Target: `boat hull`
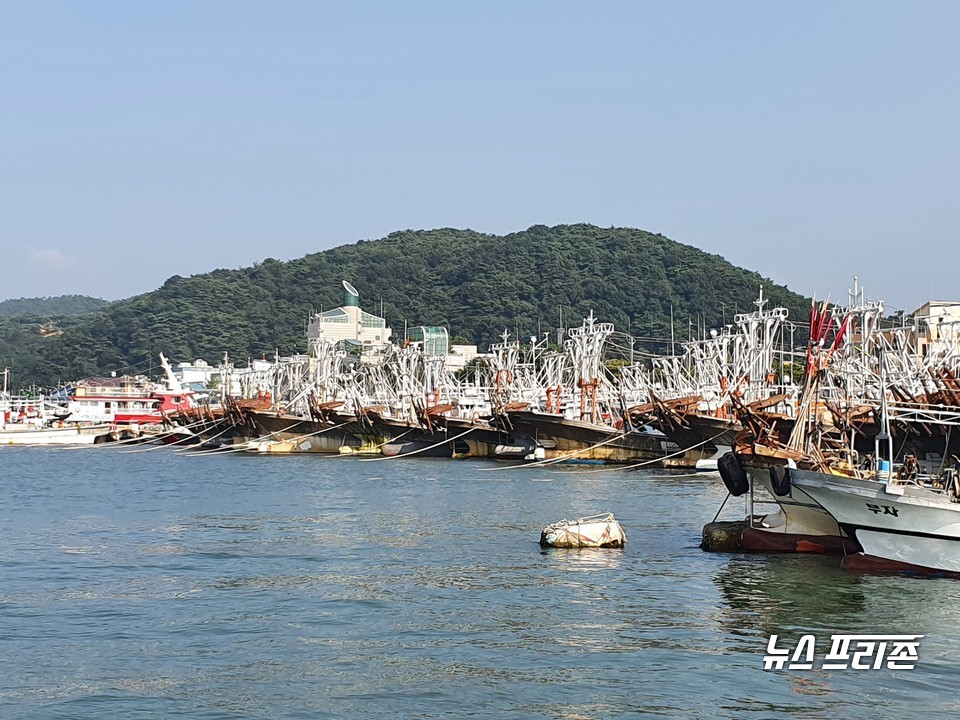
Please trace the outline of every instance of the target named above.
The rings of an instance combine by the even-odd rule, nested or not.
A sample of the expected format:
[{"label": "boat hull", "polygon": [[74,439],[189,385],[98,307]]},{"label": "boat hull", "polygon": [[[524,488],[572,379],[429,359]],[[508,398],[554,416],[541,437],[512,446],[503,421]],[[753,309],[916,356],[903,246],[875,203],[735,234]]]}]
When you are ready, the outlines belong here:
[{"label": "boat hull", "polygon": [[416,440],[412,441],[387,442],[382,446],[381,451],[384,456],[393,457],[412,455],[420,457],[451,458],[454,452],[449,443],[444,442],[438,445],[437,441]]},{"label": "boat hull", "polygon": [[740,536],[740,549],[747,552],[764,553],[806,553],[824,555],[844,555],[858,552],[860,547],[853,538],[831,535],[792,533],[780,532],[759,527],[745,527]]},{"label": "boat hull", "polygon": [[[776,501],[779,507],[779,512],[764,516],[758,529],[764,532],[796,537],[786,542],[798,542],[812,536],[830,536],[839,538],[844,535],[835,518],[801,487],[792,484],[789,495],[782,497],[775,495],[770,479],[769,466],[765,465],[758,466],[744,463],[744,468],[755,487],[759,486]],[[798,471],[790,470],[791,474]]]},{"label": "boat hull", "polygon": [[[543,414],[530,411],[509,411],[507,417],[511,432],[518,446],[524,444],[523,439],[531,441],[542,453],[538,452],[537,459],[583,461],[599,461],[613,463],[634,463],[639,462],[662,463],[666,455],[680,450],[662,434],[638,431],[624,432],[603,426],[564,418],[558,415]],[[701,456],[699,452],[689,457],[683,452],[671,458],[670,467],[693,468]]]},{"label": "boat hull", "polygon": [[253,410],[245,413],[252,426],[254,437],[249,443],[251,451],[262,453],[341,453],[343,447],[350,447],[359,451],[365,443],[354,433],[360,429],[358,423],[349,420],[340,422],[328,423],[298,416]]},{"label": "boat hull", "polygon": [[690,414],[686,418],[687,426],[677,426],[664,423],[657,423],[660,429],[677,447],[696,449],[700,450],[702,457],[707,458],[721,455],[731,449],[738,433],[742,431],[742,427],[732,420],[703,415]]},{"label": "boat hull", "polygon": [[384,438],[383,455],[403,455],[415,453],[427,457],[465,458],[470,457],[496,457],[496,447],[506,436],[502,431],[483,422],[474,422],[464,419],[434,416],[432,429],[398,419],[372,415],[372,427]]},{"label": "boat hull", "polygon": [[806,471],[792,470],[791,484],[801,486],[806,493],[831,513],[846,532],[856,538],[866,555],[893,562],[960,574],[960,505],[951,502],[945,493],[908,485],[888,486],[885,482]]},{"label": "boat hull", "polygon": [[492,458],[499,457],[497,450],[498,446],[506,441],[508,437],[503,431],[482,421],[475,422],[466,419],[452,418],[445,418],[448,436],[457,437],[454,457],[461,458],[475,457],[486,458]]},{"label": "boat hull", "polygon": [[77,445],[94,444],[98,442],[104,442],[110,435],[111,425],[97,425],[95,426],[80,426],[56,428],[25,429],[7,427],[0,431],[0,445]]}]

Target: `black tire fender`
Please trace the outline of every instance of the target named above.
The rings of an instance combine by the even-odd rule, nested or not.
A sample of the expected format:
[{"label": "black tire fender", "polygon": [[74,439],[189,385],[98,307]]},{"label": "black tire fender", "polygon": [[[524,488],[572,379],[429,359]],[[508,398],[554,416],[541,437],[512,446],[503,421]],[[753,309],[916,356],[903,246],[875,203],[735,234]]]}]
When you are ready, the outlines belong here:
[{"label": "black tire fender", "polygon": [[777,465],[769,467],[769,475],[772,488],[775,495],[781,497],[789,495],[791,491],[791,484],[789,470],[786,466]]},{"label": "black tire fender", "polygon": [[733,451],[725,453],[717,462],[718,469],[724,484],[732,496],[737,497],[746,493],[749,489],[749,480],[746,473],[740,464]]}]

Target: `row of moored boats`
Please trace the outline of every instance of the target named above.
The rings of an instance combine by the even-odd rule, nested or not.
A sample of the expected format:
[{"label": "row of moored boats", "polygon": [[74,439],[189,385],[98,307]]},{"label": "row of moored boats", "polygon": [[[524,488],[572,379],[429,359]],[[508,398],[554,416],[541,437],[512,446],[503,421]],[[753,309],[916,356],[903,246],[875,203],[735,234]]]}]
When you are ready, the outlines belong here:
[{"label": "row of moored boats", "polygon": [[[223,365],[219,398],[204,398],[182,385],[162,355],[167,381],[161,386],[129,378],[89,382],[48,397],[0,395],[0,444],[61,444],[160,441],[198,453],[213,452],[378,454],[392,456],[496,458],[538,464],[581,462],[717,470],[731,496],[745,496],[748,508],[732,545],[741,550],[844,552],[845,562],[896,570],[923,569],[960,575],[960,355],[948,310],[885,328],[882,302],[868,301],[857,286],[847,306],[813,303],[808,328],[789,322],[786,308],[769,308],[761,293],[753,312],[737,314],[730,325],[679,344],[680,352],[666,356],[637,355],[631,338],[617,362],[610,363],[610,345],[621,338],[610,324],[589,317],[565,334],[562,347],[548,345],[546,336],[522,341],[505,336],[470,366],[456,372],[421,342],[346,344],[312,325],[306,355],[279,358],[252,374]],[[806,348],[796,349],[796,338],[809,335]]]}]

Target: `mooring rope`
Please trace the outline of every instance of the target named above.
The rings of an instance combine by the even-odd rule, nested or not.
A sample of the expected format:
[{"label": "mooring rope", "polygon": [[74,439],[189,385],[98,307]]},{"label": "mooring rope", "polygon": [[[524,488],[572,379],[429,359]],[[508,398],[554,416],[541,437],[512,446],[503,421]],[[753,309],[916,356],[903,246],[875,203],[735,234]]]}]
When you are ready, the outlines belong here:
[{"label": "mooring rope", "polygon": [[594,449],[613,442],[627,436],[622,432],[614,436],[589,447],[574,451],[565,455],[541,461],[530,463],[523,463],[504,467],[484,468],[481,470],[488,471],[507,470],[519,468],[531,468],[540,467],[561,462],[580,455]]},{"label": "mooring rope", "polygon": [[616,467],[582,471],[582,474],[589,474],[601,472],[609,472],[627,470],[642,467],[662,461],[680,455],[709,443],[725,434],[728,430],[724,430],[719,433],[701,442],[675,452],[653,460],[643,461],[635,464],[625,465],[620,465]]},{"label": "mooring rope", "polygon": [[[149,440],[147,432],[143,434],[122,440],[112,441],[65,447],[60,449],[73,451],[78,450],[99,449],[114,448],[125,445],[144,443],[157,439],[157,435],[149,435]],[[112,424],[104,426],[110,428],[105,435],[115,432],[119,433],[123,428]]]},{"label": "mooring rope", "polygon": [[226,454],[246,450],[254,442],[272,437],[280,433],[288,431],[310,420],[305,418],[282,429],[257,438],[256,440],[247,442],[226,450],[214,449],[203,449],[190,452],[182,452],[182,454],[194,457],[213,454]]},{"label": "mooring rope", "polygon": [[[202,442],[206,443],[216,439],[222,436],[235,428],[235,425],[229,424],[223,431],[211,436]],[[174,451],[175,454],[183,454],[188,453],[193,446],[188,445]]]},{"label": "mooring rope", "polygon": [[[641,467],[661,462],[665,460],[685,453],[708,443],[725,434],[728,430],[724,430],[714,436],[694,445],[681,449],[674,453],[669,454],[650,460],[628,465],[619,465],[615,467],[581,471],[581,474],[589,474],[603,472],[619,471]],[[627,435],[625,432],[621,434],[597,444],[560,457],[533,463],[523,463],[504,467],[490,468],[483,468],[484,471],[505,470],[524,468],[536,468],[564,461],[616,440]]]},{"label": "mooring rope", "polygon": [[[269,444],[289,442],[299,443],[303,440],[318,436],[331,431],[336,430],[352,423],[355,420],[351,419],[338,424],[313,432],[297,436],[288,440],[279,440],[269,441]],[[255,446],[263,439],[259,438],[256,440],[250,441],[245,449],[250,449],[251,446]]]},{"label": "mooring rope", "polygon": [[474,428],[469,428],[469,429],[453,437],[446,438],[443,440],[434,444],[409,453],[405,453],[401,455],[389,456],[385,456],[378,458],[369,458],[361,459],[360,462],[369,462],[387,460],[398,458],[404,458],[412,456],[439,446],[457,439],[473,432]]},{"label": "mooring rope", "polygon": [[[200,437],[195,433],[170,443],[163,443],[159,445],[150,445],[150,447],[131,450],[123,450],[121,454],[129,454],[147,452],[172,447]],[[165,434],[175,433],[179,430],[191,430],[195,427],[204,423],[209,422],[206,418],[194,423],[160,433],[156,436],[159,440]],[[228,431],[230,427],[225,430],[209,439],[213,439]]]}]

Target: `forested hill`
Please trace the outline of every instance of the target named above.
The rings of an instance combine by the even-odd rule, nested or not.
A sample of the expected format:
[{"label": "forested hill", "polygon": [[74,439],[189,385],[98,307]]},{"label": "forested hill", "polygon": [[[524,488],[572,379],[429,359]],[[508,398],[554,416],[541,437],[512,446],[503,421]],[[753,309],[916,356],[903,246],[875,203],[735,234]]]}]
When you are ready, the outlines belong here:
[{"label": "forested hill", "polygon": [[342,279],[347,279],[359,290],[361,306],[379,315],[381,306],[396,338],[402,337],[404,323],[448,326],[450,333],[486,347],[506,329],[526,335],[558,328],[561,309],[566,327],[578,325],[588,312],[636,336],[669,338],[671,307],[678,339],[684,339],[701,316],[706,327],[717,327],[736,312],[752,311],[760,284],[771,303],[789,307],[792,319],[805,321],[810,305],[801,296],[715,256],[638,229],[606,229],[584,224],[553,227],[537,226],[504,237],[457,229],[394,232],[386,238],[343,246],[287,262],[268,259],[250,268],[218,271],[187,278],[173,276],[159,290],[115,303],[42,343],[42,349],[26,354],[0,344],[1,364],[14,365],[18,381],[45,384],[134,367],[146,368],[161,351],[173,360],[219,360],[225,351],[241,363],[251,356],[305,351],[305,325],[311,311],[339,306],[343,300]]},{"label": "forested hill", "polygon": [[17,317],[38,317],[51,318],[66,317],[87,314],[103,308],[110,302],[102,299],[79,295],[62,295],[64,296],[33,298],[23,298],[0,301],[0,317],[12,318]]}]

